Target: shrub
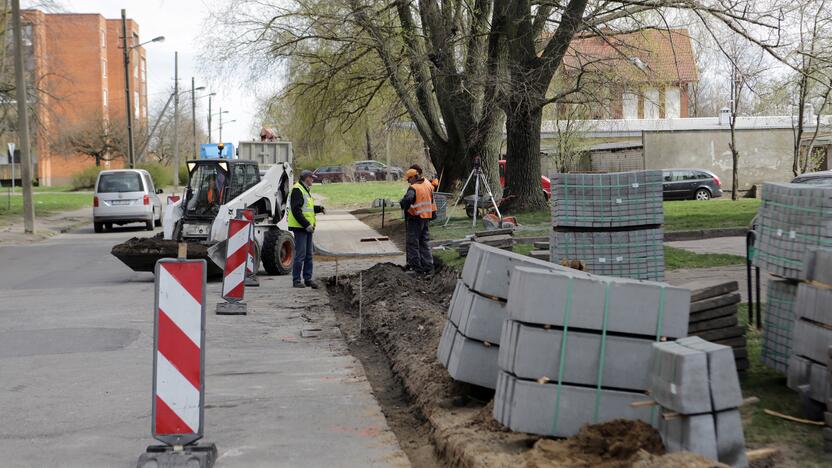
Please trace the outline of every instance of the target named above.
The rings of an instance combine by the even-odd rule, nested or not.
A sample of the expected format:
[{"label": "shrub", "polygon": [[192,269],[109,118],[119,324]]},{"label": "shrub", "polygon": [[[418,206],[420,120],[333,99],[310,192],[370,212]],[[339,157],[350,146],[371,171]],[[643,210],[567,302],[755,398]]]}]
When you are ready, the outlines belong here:
[{"label": "shrub", "polygon": [[179,181],[181,186],[183,186],[187,185],[189,175],[188,170],[186,165],[181,165],[179,168]]},{"label": "shrub", "polygon": [[95,166],[90,166],[81,171],[76,173],[72,176],[71,185],[73,190],[90,189],[94,188],[98,175],[102,168]]},{"label": "shrub", "polygon": [[137,168],[146,170],[151,175],[155,188],[161,188],[172,184],[172,176],[170,168],[157,163],[141,163],[136,166]]}]

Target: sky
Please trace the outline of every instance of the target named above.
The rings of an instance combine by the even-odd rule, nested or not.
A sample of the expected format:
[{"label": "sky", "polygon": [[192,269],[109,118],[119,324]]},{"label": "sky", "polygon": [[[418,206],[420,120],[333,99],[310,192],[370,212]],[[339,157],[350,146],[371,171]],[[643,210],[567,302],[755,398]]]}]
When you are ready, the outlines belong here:
[{"label": "sky", "polygon": [[[253,126],[257,101],[252,88],[245,83],[212,78],[209,66],[203,66],[200,62],[201,34],[209,5],[222,0],[124,0],[56,0],[57,5],[65,12],[78,13],[98,13],[109,19],[120,18],[122,8],[127,9],[127,16],[139,24],[141,42],[160,36],[165,36],[165,42],[145,44],[148,61],[148,96],[151,107],[161,99],[163,104],[174,81],[174,52],[179,51],[179,65],[180,87],[190,89],[192,76],[196,77],[196,87],[206,85],[207,91],[197,92],[197,96],[211,92],[218,93],[212,99],[212,113],[217,113],[219,107],[229,113],[223,115],[223,141],[235,143],[242,140],[260,139]],[[207,129],[207,97],[197,101],[197,118]],[[190,113],[190,95],[186,93],[180,109]],[[213,140],[218,141],[218,116],[214,116],[213,125]],[[22,6],[27,7],[37,2],[23,1]]]}]

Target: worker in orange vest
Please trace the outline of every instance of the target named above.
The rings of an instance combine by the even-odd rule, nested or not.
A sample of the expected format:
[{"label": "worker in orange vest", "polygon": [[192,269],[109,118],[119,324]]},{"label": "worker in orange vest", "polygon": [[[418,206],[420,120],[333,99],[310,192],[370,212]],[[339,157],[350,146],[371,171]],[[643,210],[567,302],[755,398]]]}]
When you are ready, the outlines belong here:
[{"label": "worker in orange vest", "polygon": [[[429,180],[426,178],[424,178],[425,182],[431,184],[435,193],[439,187],[439,179],[434,177],[434,178]],[[414,164],[409,167],[409,169],[415,169],[420,177],[423,177],[423,170],[420,165]]]},{"label": "worker in orange vest", "polygon": [[433,196],[433,186],[422,177],[416,169],[411,168],[407,170],[404,176],[409,186],[400,204],[405,213],[406,233],[406,268],[418,275],[429,277],[433,274],[433,262],[431,249],[429,245],[429,222],[435,218],[437,209]]}]

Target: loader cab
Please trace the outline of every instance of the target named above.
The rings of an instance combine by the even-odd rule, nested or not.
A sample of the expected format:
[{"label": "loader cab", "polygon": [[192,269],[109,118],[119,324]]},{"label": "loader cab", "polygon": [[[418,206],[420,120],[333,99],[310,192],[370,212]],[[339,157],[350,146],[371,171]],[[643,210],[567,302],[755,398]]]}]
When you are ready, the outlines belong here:
[{"label": "loader cab", "polygon": [[184,217],[190,219],[200,219],[211,220],[216,217],[220,207],[239,196],[260,181],[260,176],[257,163],[252,161],[228,160],[224,159],[188,160],[189,179],[186,195]]}]

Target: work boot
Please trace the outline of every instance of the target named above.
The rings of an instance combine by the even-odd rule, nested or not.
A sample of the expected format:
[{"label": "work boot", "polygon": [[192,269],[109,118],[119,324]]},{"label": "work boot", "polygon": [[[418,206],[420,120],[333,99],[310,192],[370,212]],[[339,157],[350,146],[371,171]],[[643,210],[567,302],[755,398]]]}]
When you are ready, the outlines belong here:
[{"label": "work boot", "polygon": [[313,280],[308,280],[310,281],[306,281],[305,285],[313,289],[318,289],[320,288],[320,284],[317,281]]},{"label": "work boot", "polygon": [[293,282],[293,287],[296,288],[305,288],[306,286],[301,282]]}]

